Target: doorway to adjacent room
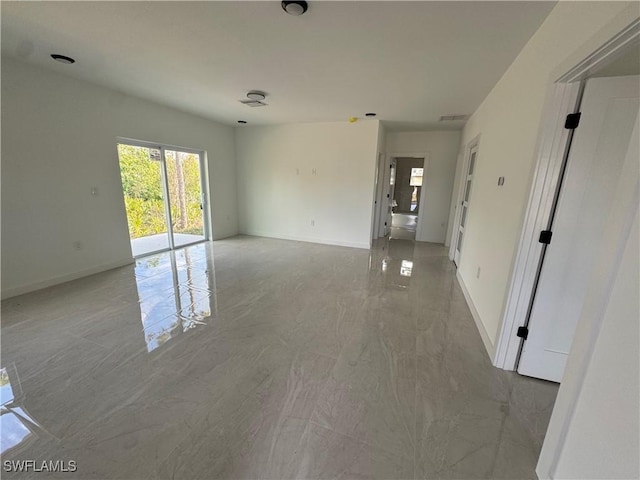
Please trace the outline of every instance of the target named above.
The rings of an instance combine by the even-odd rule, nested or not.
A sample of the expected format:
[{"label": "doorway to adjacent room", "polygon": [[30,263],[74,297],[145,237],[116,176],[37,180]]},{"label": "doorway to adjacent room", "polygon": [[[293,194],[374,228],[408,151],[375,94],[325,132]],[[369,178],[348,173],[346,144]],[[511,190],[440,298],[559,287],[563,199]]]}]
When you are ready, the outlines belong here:
[{"label": "doorway to adjacent room", "polygon": [[391,179],[391,227],[390,232],[391,238],[398,239],[415,240],[419,216],[420,202],[424,171],[424,158],[398,157],[393,159],[393,165]]}]

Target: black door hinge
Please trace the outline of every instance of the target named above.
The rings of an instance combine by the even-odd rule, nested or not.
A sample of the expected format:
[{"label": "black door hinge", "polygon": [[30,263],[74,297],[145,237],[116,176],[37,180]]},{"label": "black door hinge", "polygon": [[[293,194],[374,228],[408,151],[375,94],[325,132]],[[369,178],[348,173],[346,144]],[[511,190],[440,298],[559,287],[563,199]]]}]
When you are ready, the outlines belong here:
[{"label": "black door hinge", "polygon": [[389,198],[390,198],[390,194],[387,194],[386,197]]},{"label": "black door hinge", "polygon": [[527,327],[523,326],[522,326],[518,328],[517,333],[517,337],[522,338],[525,340],[527,339],[529,331]]},{"label": "black door hinge", "polygon": [[581,114],[582,113],[578,112],[576,113],[568,114],[566,118],[565,125],[565,129],[574,129],[578,127],[580,120]]},{"label": "black door hinge", "polygon": [[545,230],[540,232],[539,241],[539,243],[548,244],[546,245],[550,244],[552,235],[552,231],[548,230]]},{"label": "black door hinge", "polygon": [[387,222],[386,223],[385,221],[384,226],[387,226]]}]

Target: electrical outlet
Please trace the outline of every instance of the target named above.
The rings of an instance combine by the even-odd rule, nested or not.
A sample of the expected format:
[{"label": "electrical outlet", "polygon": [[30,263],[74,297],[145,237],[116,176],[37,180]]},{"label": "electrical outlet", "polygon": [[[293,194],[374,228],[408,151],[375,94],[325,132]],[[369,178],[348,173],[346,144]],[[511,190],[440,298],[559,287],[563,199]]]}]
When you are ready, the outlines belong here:
[{"label": "electrical outlet", "polygon": [[78,241],[74,241],[73,244],[73,246],[74,250],[78,251],[82,250],[83,247],[82,242]]},{"label": "electrical outlet", "polygon": [[477,269],[476,278],[479,279],[480,277],[481,272],[481,268],[479,266]]}]

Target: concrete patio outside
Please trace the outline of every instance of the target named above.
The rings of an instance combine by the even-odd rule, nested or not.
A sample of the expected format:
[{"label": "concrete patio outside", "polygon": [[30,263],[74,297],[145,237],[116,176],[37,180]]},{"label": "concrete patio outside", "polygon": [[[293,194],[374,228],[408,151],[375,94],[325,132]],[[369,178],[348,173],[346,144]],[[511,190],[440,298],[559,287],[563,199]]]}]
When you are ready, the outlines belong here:
[{"label": "concrete patio outside", "polygon": [[[155,252],[168,249],[169,247],[169,239],[167,233],[163,233],[132,239],[131,242],[132,253],[134,257],[136,257]],[[182,246],[205,240],[205,236],[201,235],[186,234],[174,233],[174,243],[176,247]]]}]

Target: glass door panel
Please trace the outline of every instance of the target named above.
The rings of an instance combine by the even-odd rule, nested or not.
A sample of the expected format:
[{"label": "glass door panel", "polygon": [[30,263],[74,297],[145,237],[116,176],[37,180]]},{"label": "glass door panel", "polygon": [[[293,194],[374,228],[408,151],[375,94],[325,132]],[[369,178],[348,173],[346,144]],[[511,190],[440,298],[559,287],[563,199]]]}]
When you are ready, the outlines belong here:
[{"label": "glass door panel", "polygon": [[172,150],[165,150],[165,158],[168,190],[174,245],[178,247],[205,240],[204,205],[202,191],[201,158],[199,154]]},{"label": "glass door panel", "polygon": [[125,206],[133,256],[135,257],[158,251],[169,249],[170,245],[165,197],[161,149],[123,144],[118,144],[118,152]]}]

